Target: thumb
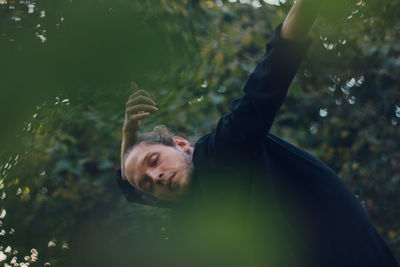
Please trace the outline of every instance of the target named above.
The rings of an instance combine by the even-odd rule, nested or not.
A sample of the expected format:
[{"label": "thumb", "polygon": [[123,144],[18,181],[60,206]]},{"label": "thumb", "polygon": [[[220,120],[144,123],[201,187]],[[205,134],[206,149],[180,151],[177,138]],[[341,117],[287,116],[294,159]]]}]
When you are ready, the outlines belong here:
[{"label": "thumb", "polygon": [[139,91],[139,88],[136,83],[137,82],[131,82],[130,86],[130,90],[133,92],[137,91],[138,89]]}]

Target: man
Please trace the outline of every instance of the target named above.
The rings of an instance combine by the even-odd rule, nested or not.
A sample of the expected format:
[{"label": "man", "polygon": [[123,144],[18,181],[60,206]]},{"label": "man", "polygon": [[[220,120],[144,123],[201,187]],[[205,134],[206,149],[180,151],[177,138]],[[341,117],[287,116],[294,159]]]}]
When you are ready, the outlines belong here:
[{"label": "man", "polygon": [[297,0],[282,25],[277,27],[264,55],[244,86],[244,96],[231,103],[231,112],[220,119],[215,130],[199,139],[194,147],[184,138],[171,136],[163,126],[148,135],[138,136],[140,122],[158,109],[146,91],[140,90],[132,94],[127,104],[121,153],[121,174],[118,179],[120,187],[129,200],[145,203],[150,198],[162,200],[157,204],[172,206],[174,214],[174,249],[170,255],[183,265],[246,266],[397,266],[396,261],[356,198],[333,171],[323,163],[304,151],[268,133],[274,118],[285,98],[290,84],[309,45],[307,34],[319,11],[318,0]]}]

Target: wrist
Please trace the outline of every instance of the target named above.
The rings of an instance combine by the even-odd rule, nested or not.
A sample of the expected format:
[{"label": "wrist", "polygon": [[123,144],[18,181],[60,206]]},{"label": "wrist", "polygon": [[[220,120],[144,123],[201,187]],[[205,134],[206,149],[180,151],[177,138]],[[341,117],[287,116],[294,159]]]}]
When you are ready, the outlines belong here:
[{"label": "wrist", "polygon": [[137,131],[133,131],[128,129],[123,128],[122,133],[123,138],[132,139],[132,138],[136,138],[138,135]]}]

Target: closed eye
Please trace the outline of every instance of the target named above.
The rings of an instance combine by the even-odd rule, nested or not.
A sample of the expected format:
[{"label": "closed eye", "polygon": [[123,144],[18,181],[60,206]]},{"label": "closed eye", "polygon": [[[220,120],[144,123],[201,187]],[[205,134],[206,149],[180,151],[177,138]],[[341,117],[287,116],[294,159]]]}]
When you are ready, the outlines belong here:
[{"label": "closed eye", "polygon": [[155,154],[151,156],[149,162],[150,166],[154,167],[158,164],[159,158],[159,154]]}]

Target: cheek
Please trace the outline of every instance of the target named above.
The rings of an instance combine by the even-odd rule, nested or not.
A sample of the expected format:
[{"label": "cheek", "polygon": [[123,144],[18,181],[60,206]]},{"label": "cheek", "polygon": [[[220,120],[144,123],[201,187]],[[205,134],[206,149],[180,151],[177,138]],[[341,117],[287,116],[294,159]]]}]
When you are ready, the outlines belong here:
[{"label": "cheek", "polygon": [[189,174],[185,171],[186,172],[183,172],[179,178],[180,178],[178,182],[179,182],[179,189],[180,193],[184,193],[189,188],[190,182],[190,178]]},{"label": "cheek", "polygon": [[163,161],[161,164],[161,166],[164,170],[179,169],[181,168],[182,163],[180,160],[179,155],[178,157],[175,153],[171,153],[167,155],[166,154]]}]

